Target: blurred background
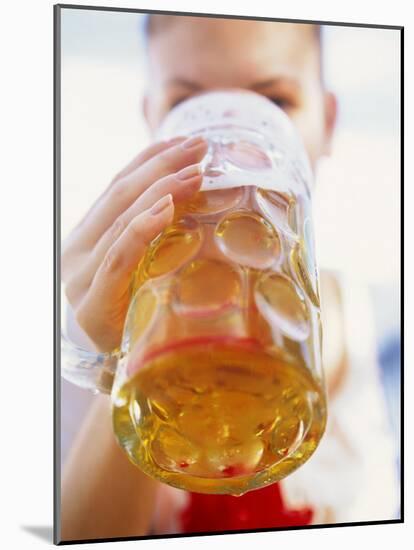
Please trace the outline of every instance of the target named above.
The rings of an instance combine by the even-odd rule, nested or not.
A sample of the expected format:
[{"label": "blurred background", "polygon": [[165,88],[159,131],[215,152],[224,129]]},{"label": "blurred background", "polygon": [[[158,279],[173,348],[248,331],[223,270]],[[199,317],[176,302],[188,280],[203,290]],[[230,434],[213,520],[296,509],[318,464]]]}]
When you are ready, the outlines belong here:
[{"label": "blurred background", "polygon": [[[394,30],[324,26],[323,31],[325,71],[328,85],[337,95],[339,102],[339,117],[332,156],[321,163],[318,174],[314,205],[314,214],[318,259],[320,268],[337,270],[368,286],[374,306],[379,358],[391,423],[398,448],[400,433],[400,113],[400,33]],[[62,239],[68,233],[120,169],[148,143],[149,138],[141,112],[141,98],[145,85],[145,60],[142,37],[142,15],[129,13],[66,9],[62,15]]]}]

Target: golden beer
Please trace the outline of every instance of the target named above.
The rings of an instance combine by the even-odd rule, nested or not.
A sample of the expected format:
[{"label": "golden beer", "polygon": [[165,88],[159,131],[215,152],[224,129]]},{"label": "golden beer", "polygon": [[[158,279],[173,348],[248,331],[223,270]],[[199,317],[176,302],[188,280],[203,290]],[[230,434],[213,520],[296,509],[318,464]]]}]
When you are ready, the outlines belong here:
[{"label": "golden beer", "polygon": [[173,224],[152,242],[137,269],[131,287],[131,302],[126,321],[122,345],[123,357],[119,364],[112,391],[114,432],[131,461],[150,476],[179,488],[198,492],[239,494],[279,480],[295,470],[311,456],[323,434],[326,421],[326,409],[321,359],[321,335],[318,284],[312,237],[309,194],[301,185],[299,172],[293,171],[295,185],[260,185],[266,180],[248,181],[246,174],[273,170],[275,156],[248,139],[223,139],[229,128],[214,130],[220,138],[214,140],[205,167],[205,179],[210,182],[236,165],[231,186],[204,188],[188,204],[177,205]]}]

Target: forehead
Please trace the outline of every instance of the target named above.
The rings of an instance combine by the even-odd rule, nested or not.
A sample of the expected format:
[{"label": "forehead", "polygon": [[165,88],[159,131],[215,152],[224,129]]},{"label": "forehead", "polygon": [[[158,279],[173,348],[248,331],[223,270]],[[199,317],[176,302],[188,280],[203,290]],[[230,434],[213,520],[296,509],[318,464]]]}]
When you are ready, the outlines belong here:
[{"label": "forehead", "polygon": [[249,79],[268,78],[279,72],[288,76],[301,77],[317,72],[319,56],[319,48],[315,28],[311,25],[262,21],[218,19],[197,17],[152,15],[149,48],[152,72],[157,79],[164,81],[178,77],[194,79],[206,86],[216,83],[222,85],[244,85]]}]

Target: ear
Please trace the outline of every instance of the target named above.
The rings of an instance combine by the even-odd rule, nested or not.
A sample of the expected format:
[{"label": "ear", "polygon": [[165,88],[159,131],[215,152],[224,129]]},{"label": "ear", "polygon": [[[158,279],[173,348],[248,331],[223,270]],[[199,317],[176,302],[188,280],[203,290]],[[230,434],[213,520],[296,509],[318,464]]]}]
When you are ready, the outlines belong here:
[{"label": "ear", "polygon": [[324,99],[324,104],[325,132],[325,142],[324,147],[323,154],[327,155],[331,155],[332,141],[334,131],[336,124],[338,107],[337,100],[336,96],[330,92],[326,92]]}]

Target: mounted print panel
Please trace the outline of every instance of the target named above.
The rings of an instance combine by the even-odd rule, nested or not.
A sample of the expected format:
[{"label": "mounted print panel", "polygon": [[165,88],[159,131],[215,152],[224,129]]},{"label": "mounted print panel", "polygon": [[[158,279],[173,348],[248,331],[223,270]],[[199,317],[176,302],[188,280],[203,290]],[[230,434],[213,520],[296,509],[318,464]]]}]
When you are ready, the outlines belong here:
[{"label": "mounted print panel", "polygon": [[63,5],[55,7],[56,192],[60,200],[57,232],[60,242],[60,351],[56,366],[55,543],[93,542],[363,524],[401,522],[400,200],[402,27],[295,21]]}]

